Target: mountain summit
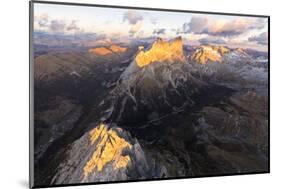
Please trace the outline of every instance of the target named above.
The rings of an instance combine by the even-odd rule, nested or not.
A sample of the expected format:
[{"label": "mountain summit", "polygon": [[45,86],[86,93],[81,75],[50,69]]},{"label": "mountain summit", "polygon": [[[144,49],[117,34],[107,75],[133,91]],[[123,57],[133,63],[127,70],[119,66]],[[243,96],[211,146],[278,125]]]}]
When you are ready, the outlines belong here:
[{"label": "mountain summit", "polygon": [[101,116],[103,121],[109,123],[115,123],[121,125],[131,125],[136,127],[148,121],[157,119],[171,112],[177,112],[188,106],[192,106],[194,103],[191,96],[198,94],[206,84],[193,76],[193,69],[192,65],[187,63],[183,49],[183,42],[181,37],[177,37],[171,41],[165,41],[159,38],[153,43],[147,51],[144,51],[142,46],[139,50],[135,58],[122,74],[119,79],[115,87],[110,93],[111,95],[107,98],[103,104],[105,110]]},{"label": "mountain summit", "polygon": [[222,63],[228,63],[247,62],[252,61],[250,55],[246,53],[245,49],[240,48],[232,49],[224,46],[216,45],[203,45],[199,47],[189,56],[189,60],[200,64],[215,63],[213,62]]},{"label": "mountain summit", "polygon": [[170,41],[164,41],[163,39],[159,38],[154,42],[149,50],[145,51],[144,52],[143,47],[139,47],[139,52],[136,56],[136,62],[139,67],[143,67],[149,64],[156,62],[170,62],[172,63],[177,61],[178,62],[184,62],[185,58],[183,50],[183,42],[181,37],[179,36],[173,40],[169,42]]},{"label": "mountain summit", "polygon": [[229,49],[223,46],[216,46],[204,45],[197,49],[191,56],[191,60],[197,62],[201,64],[205,64],[209,62],[217,62],[222,63],[222,56],[230,51]]},{"label": "mountain summit", "polygon": [[102,182],[109,181],[124,180],[141,178],[148,179],[153,177],[161,178],[167,174],[166,167],[161,165],[153,159],[145,156],[145,154],[138,140],[130,135],[131,134],[116,125],[112,124],[110,126],[105,124],[99,124],[90,131],[86,133],[67,149],[66,160],[61,162],[57,171],[52,180],[52,184],[63,183],[63,184],[72,183],[82,183],[94,181],[98,181]]}]

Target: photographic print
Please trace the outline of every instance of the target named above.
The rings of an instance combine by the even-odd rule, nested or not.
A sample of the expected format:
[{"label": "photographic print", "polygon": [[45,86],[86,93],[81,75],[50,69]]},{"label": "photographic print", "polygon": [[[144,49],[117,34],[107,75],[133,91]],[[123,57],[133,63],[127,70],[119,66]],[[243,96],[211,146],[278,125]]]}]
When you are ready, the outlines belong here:
[{"label": "photographic print", "polygon": [[269,16],[245,15],[157,9],[42,2],[31,2],[31,61],[30,65],[31,95],[31,133],[30,137],[31,143],[31,187],[47,187],[68,185],[139,181],[184,178],[261,173],[269,173]]}]

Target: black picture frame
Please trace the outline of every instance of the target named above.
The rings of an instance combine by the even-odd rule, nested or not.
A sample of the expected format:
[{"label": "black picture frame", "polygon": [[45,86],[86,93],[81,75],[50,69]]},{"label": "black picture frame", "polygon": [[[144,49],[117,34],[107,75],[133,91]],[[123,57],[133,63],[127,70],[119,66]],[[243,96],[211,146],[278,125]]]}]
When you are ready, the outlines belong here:
[{"label": "black picture frame", "polygon": [[[246,14],[237,13],[215,12],[198,11],[188,10],[169,9],[141,7],[125,6],[108,5],[94,4],[78,3],[47,1],[35,1],[31,0],[29,3],[29,187],[32,188],[62,187],[73,186],[90,185],[105,184],[120,183],[139,182],[148,181],[171,180],[178,179],[201,178],[210,177],[233,176],[245,175],[258,174],[263,174],[270,173],[270,15]],[[34,55],[33,38],[34,29],[33,25],[34,17],[34,4],[39,4],[68,5],[80,7],[95,7],[110,8],[123,9],[142,10],[146,10],[168,12],[172,12],[193,13],[198,14],[221,15],[238,16],[249,17],[253,17],[266,18],[268,22],[268,86],[268,170],[260,172],[253,172],[243,173],[229,174],[207,175],[201,176],[179,177],[167,178],[153,179],[135,180],[119,181],[99,182],[83,183],[67,184],[45,185],[34,185],[34,147],[34,122],[33,118],[34,112],[33,108],[34,104],[34,74],[33,76],[34,69],[33,65],[34,65],[33,59]]]}]

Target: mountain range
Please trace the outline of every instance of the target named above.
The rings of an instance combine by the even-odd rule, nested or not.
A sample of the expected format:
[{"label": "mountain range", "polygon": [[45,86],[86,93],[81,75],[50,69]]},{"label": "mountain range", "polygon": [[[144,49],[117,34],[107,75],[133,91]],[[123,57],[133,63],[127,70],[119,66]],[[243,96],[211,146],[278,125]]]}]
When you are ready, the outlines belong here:
[{"label": "mountain range", "polygon": [[268,67],[266,54],[245,49],[213,45],[185,46],[182,38],[178,37],[169,41],[159,38],[149,45],[136,43],[129,45],[114,43],[89,47],[71,48],[55,52],[43,47],[35,60],[35,141],[35,160],[36,182],[42,185],[84,182],[93,182],[180,177],[193,176],[203,176],[264,171],[268,169],[267,133],[268,121]]}]

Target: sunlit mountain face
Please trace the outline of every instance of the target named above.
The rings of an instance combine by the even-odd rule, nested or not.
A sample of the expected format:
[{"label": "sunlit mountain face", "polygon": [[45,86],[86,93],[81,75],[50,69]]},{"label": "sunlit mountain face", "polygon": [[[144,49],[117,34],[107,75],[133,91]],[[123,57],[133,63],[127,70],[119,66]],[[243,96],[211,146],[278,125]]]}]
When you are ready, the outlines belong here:
[{"label": "sunlit mountain face", "polygon": [[140,51],[141,52],[138,52],[135,59],[137,64],[139,67],[143,67],[150,64],[150,63],[161,62],[174,62],[178,61],[179,62],[184,62],[185,58],[183,50],[182,38],[178,36],[174,41],[170,42],[166,42],[159,38],[154,42],[152,46],[148,51],[144,51],[142,46],[139,47]]},{"label": "sunlit mountain face", "polygon": [[153,179],[268,172],[268,85],[267,18],[262,18],[136,10],[89,7],[76,7],[64,5],[54,5],[35,3],[34,34],[34,141],[35,185],[48,185]]}]

